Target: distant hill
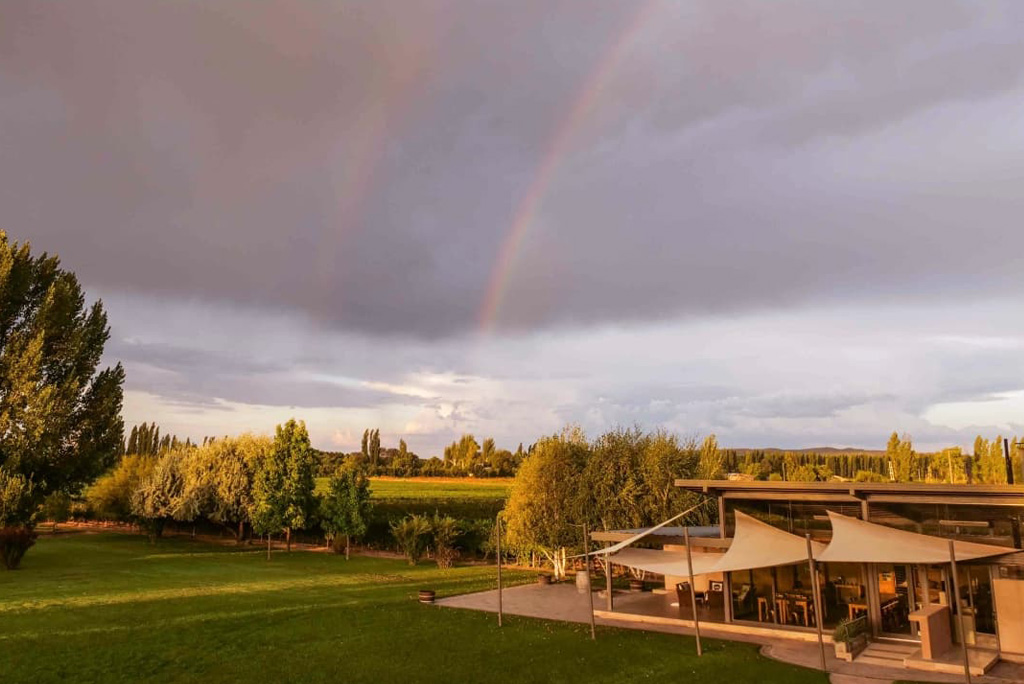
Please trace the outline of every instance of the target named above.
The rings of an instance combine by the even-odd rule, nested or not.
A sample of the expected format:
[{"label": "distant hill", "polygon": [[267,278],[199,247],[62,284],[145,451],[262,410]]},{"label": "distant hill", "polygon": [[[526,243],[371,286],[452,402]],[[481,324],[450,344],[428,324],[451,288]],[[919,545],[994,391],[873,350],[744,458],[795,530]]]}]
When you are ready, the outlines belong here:
[{"label": "distant hill", "polygon": [[739,455],[743,455],[755,451],[763,452],[767,454],[787,453],[806,454],[847,454],[886,455],[886,450],[863,449],[846,447],[842,448],[832,447],[818,447],[797,449],[767,448],[732,448],[726,447],[725,450],[734,451]]}]

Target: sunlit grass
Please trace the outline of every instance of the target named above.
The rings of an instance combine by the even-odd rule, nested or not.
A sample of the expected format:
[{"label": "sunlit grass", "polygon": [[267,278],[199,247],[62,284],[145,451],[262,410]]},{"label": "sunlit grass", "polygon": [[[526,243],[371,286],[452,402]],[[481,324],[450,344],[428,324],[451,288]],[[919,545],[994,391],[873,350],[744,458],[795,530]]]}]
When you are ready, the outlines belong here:
[{"label": "sunlit grass", "polygon": [[[511,478],[478,479],[471,478],[371,478],[371,496],[375,499],[432,499],[447,500],[470,499],[503,499],[508,497],[512,482]],[[317,490],[323,492],[326,488],[327,478],[317,478]]]},{"label": "sunlit grass", "polygon": [[[501,630],[490,614],[418,605],[415,599],[420,588],[432,588],[441,596],[494,587],[494,568],[482,566],[461,567],[445,572],[427,564],[411,567],[399,560],[357,557],[348,562],[330,553],[276,552],[271,561],[249,547],[219,546],[174,537],[152,547],[141,537],[116,534],[69,534],[41,538],[18,572],[0,572],[0,682],[305,682],[579,682],[668,681],[825,683],[820,674],[763,659],[752,646],[708,641],[704,659],[695,658],[692,640],[661,634],[603,628],[592,643],[585,626],[509,617]],[[509,582],[532,580],[531,574],[509,571]]]}]

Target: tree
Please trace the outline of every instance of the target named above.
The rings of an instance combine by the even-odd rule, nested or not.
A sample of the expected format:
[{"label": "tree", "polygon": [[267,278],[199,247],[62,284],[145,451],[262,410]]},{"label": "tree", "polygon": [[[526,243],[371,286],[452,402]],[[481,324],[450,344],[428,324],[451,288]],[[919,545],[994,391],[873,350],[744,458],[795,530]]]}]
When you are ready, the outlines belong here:
[{"label": "tree", "polygon": [[92,514],[98,517],[126,522],[135,522],[136,518],[133,513],[132,498],[143,482],[149,477],[156,462],[155,457],[135,453],[125,456],[113,470],[100,478],[86,490],[85,496],[87,505]]},{"label": "tree", "polygon": [[370,432],[369,458],[375,470],[380,467],[380,456],[381,452],[380,439],[380,432],[378,428]]},{"label": "tree", "polygon": [[56,535],[58,524],[67,521],[70,515],[71,509],[71,499],[69,495],[61,491],[55,491],[46,497],[43,502],[42,508],[44,516],[51,522],[53,527],[52,532]]},{"label": "tree", "polygon": [[166,452],[157,458],[151,472],[141,483],[132,496],[132,513],[141,521],[151,541],[162,536],[163,529],[168,521],[173,520],[185,521],[193,519],[191,508],[185,505],[184,497],[185,487],[185,472],[184,463],[189,453],[184,449],[180,449]]},{"label": "tree", "polygon": [[120,417],[124,374],[120,365],[96,372],[110,331],[101,301],[88,306],[75,274],[61,268],[58,257],[31,255],[29,244],[14,243],[0,230],[0,467],[6,474],[6,482],[23,482],[22,489],[30,504],[10,513],[0,531],[0,550],[7,559],[21,559],[33,534],[35,513],[44,498],[56,491],[74,494],[114,463],[123,439],[123,423]]},{"label": "tree", "polygon": [[555,577],[562,578],[565,574],[566,560],[565,547],[577,545],[581,531],[575,526],[582,522],[578,502],[577,488],[589,456],[589,447],[580,428],[567,428],[557,435],[541,439],[520,467],[505,509],[505,516],[508,523],[508,540],[510,544],[539,552],[552,564]]},{"label": "tree", "polygon": [[345,539],[344,551],[346,560],[350,559],[350,550],[351,538],[363,535],[366,531],[371,511],[369,480],[361,470],[342,466],[329,481],[327,491],[320,501],[320,511],[321,525],[335,553],[340,551],[338,541],[343,535]]},{"label": "tree", "polygon": [[285,530],[287,548],[290,552],[292,531],[306,526],[311,520],[316,509],[315,486],[315,461],[307,429],[304,422],[291,419],[283,425],[277,426],[274,442],[274,450],[283,468],[284,478],[283,526]]},{"label": "tree", "polygon": [[271,558],[272,535],[281,532],[286,526],[288,502],[285,489],[286,485],[287,469],[284,459],[284,454],[278,449],[275,447],[257,457],[254,467],[252,485],[252,501],[249,515],[254,532],[267,536],[267,560]]}]

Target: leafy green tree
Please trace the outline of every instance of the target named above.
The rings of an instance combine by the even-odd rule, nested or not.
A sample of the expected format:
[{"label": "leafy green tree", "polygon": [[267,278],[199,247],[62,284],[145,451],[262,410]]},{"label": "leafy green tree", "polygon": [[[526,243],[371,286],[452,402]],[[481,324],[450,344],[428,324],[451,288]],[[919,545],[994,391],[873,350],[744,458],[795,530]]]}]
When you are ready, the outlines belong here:
[{"label": "leafy green tree", "polygon": [[371,464],[375,470],[381,467],[381,455],[380,432],[378,428],[370,432],[369,456]]},{"label": "leafy green tree", "polygon": [[191,512],[184,502],[185,480],[184,463],[188,453],[184,450],[167,451],[156,459],[151,472],[139,485],[132,495],[132,513],[140,521],[151,541],[161,537],[166,523],[172,520],[186,521],[192,519]]},{"label": "leafy green tree", "polygon": [[257,533],[266,536],[267,548],[267,559],[271,559],[272,536],[282,532],[287,524],[287,513],[289,504],[286,491],[287,469],[283,452],[277,448],[275,443],[275,447],[260,455],[254,464],[252,484],[252,501],[249,515],[253,529]]},{"label": "leafy green tree", "polygon": [[155,457],[136,453],[125,456],[112,471],[101,477],[86,490],[85,497],[88,509],[94,516],[105,519],[126,522],[136,522],[132,507],[132,498],[134,494],[151,473],[156,461]]},{"label": "leafy green tree", "polygon": [[304,422],[291,419],[283,425],[277,426],[274,442],[274,449],[284,470],[284,497],[283,524],[286,536],[287,549],[290,551],[293,530],[302,528],[311,522],[317,503],[314,493],[315,487],[315,460],[307,429]]},{"label": "leafy green tree", "polygon": [[9,508],[0,531],[0,552],[16,566],[32,540],[35,513],[43,499],[55,491],[75,493],[114,463],[123,441],[123,423],[120,416],[124,373],[120,365],[97,372],[109,330],[101,302],[88,306],[76,276],[60,267],[58,257],[31,255],[29,245],[12,242],[0,231],[0,467],[8,484],[15,482],[30,504]]},{"label": "leafy green tree", "polygon": [[344,550],[346,561],[350,558],[351,538],[363,535],[366,531],[371,511],[369,480],[361,470],[342,466],[329,481],[327,491],[320,501],[320,515],[321,525],[333,550],[337,553],[340,551],[339,539],[344,536]]},{"label": "leafy green tree", "polygon": [[577,526],[582,523],[578,490],[589,455],[590,448],[582,431],[578,428],[568,428],[557,435],[541,439],[519,469],[504,512],[508,525],[508,544],[540,553],[552,564],[555,578],[565,577],[566,561],[565,548],[575,546],[580,541],[580,531]]}]

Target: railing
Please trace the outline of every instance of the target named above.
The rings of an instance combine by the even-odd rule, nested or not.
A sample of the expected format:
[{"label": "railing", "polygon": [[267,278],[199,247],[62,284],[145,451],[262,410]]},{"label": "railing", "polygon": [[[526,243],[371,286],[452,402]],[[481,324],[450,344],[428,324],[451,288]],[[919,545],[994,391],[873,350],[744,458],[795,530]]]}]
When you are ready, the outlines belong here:
[{"label": "railing", "polygon": [[867,614],[846,622],[846,637],[845,639],[848,652],[852,652],[852,640],[861,634],[867,634],[869,631],[868,619]]}]

